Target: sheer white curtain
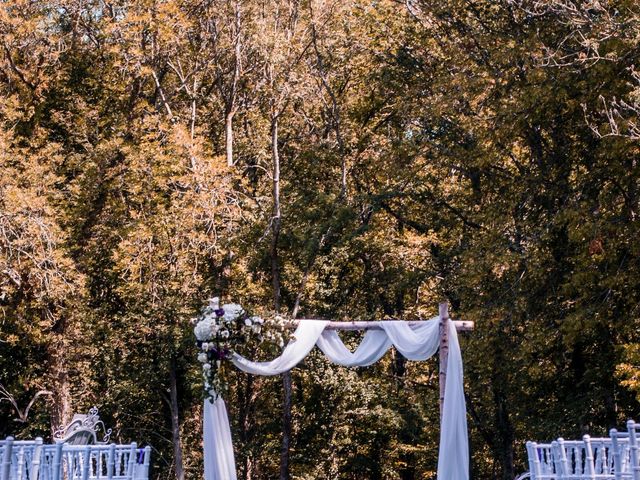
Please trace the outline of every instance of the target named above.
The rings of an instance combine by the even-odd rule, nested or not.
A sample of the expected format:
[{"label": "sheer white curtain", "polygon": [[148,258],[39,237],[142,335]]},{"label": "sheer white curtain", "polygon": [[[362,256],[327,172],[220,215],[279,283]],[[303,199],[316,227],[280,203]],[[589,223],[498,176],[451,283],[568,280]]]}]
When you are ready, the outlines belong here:
[{"label": "sheer white curtain", "polygon": [[447,373],[445,389],[445,396],[441,421],[438,469],[438,480],[469,479],[468,469],[469,461],[466,405],[464,391],[462,358],[455,325],[449,321],[449,349],[447,365]]},{"label": "sheer white curtain", "polygon": [[[205,480],[237,480],[233,449],[226,407],[223,398],[219,397],[213,404],[207,399],[204,404],[204,420],[203,429]],[[234,353],[231,360],[236,367],[248,373],[267,376],[281,374],[291,369],[307,356],[326,326],[327,321],[306,321],[300,323],[294,334],[294,339],[288,343],[279,357],[269,362],[254,362]]]},{"label": "sheer white curtain", "polygon": [[[366,366],[375,363],[392,345],[409,360],[425,360],[437,352],[439,344],[439,318],[435,318],[417,325],[412,325],[402,321],[381,321],[382,330],[370,330],[366,332],[362,341],[353,353],[348,349],[335,331],[325,331],[328,321],[302,321],[294,333],[294,339],[285,348],[281,356],[270,362],[253,362],[237,354],[232,355],[232,361],[237,368],[249,373],[261,375],[275,375],[290,370],[306,356],[316,344],[332,362],[346,366]],[[461,353],[454,324],[449,322],[449,351],[447,367],[447,379],[441,424],[440,447],[438,466],[438,480],[468,480],[468,444],[465,401],[463,386],[463,370]],[[205,480],[236,480],[236,475],[229,424],[224,401],[220,398],[214,403],[205,400],[204,435]]]},{"label": "sheer white curtain", "polygon": [[222,397],[218,397],[216,401],[212,404],[209,400],[205,400],[204,409],[203,433],[204,453],[204,473],[205,480],[237,480],[233,447],[229,424],[228,416],[225,403]]},{"label": "sheer white curtain", "polygon": [[373,364],[383,356],[392,344],[384,331],[370,330],[365,333],[361,343],[353,353],[345,346],[336,331],[324,331],[317,341],[317,345],[329,360],[337,364],[350,367],[357,366],[367,366]]},{"label": "sheer white curtain", "polygon": [[232,355],[231,360],[236,367],[248,373],[269,376],[281,374],[291,369],[306,357],[313,347],[326,326],[330,322],[326,321],[315,320],[300,322],[296,330],[293,335],[294,339],[288,343],[280,356],[269,362],[253,362],[237,354]]}]

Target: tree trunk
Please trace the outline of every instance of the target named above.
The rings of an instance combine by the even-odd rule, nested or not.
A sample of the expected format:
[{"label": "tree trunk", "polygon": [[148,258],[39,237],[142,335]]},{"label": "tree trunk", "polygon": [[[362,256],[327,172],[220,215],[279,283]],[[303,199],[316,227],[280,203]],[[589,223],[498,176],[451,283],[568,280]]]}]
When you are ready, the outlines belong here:
[{"label": "tree trunk", "polygon": [[51,369],[52,373],[53,406],[51,414],[52,432],[55,432],[59,427],[67,425],[71,419],[72,415],[72,400],[66,358],[68,352],[65,349],[63,340],[66,328],[66,320],[60,319],[55,324],[53,328],[55,339],[48,348],[48,354],[52,367]]},{"label": "tree trunk", "polygon": [[72,403],[68,373],[66,365],[64,352],[58,347],[54,345],[51,348],[49,355],[52,361],[53,391],[53,406],[51,414],[52,432],[63,426],[67,425],[71,419],[72,415]]},{"label": "tree trunk", "polygon": [[291,414],[292,402],[292,383],[291,372],[289,371],[282,375],[283,383],[283,406],[282,425],[283,431],[281,451],[280,480],[289,480],[289,463],[291,436],[292,412]]},{"label": "tree trunk", "polygon": [[280,271],[278,251],[278,243],[281,226],[280,185],[280,163],[278,145],[278,116],[273,116],[271,123],[272,142],[273,180],[273,209],[271,223],[272,234],[271,249],[271,260],[274,306],[275,311],[279,313],[281,300],[280,295]]},{"label": "tree trunk", "polygon": [[252,454],[248,446],[252,440],[253,423],[252,422],[255,396],[258,389],[254,384],[254,375],[247,375],[246,381],[240,394],[241,398],[239,407],[240,433],[240,438],[244,456],[243,462],[244,464],[244,480],[252,480],[254,475],[253,461]]},{"label": "tree trunk", "polygon": [[242,49],[241,38],[241,4],[237,0],[234,5],[234,22],[233,26],[234,36],[234,67],[229,96],[226,104],[225,121],[225,141],[227,165],[230,167],[234,165],[233,154],[233,118],[237,109],[236,105],[237,87],[241,72],[241,53]]},{"label": "tree trunk", "polygon": [[[278,144],[278,115],[273,115],[271,121],[272,146],[273,176],[273,213],[271,221],[272,236],[271,249],[272,284],[273,288],[274,310],[279,313],[281,305],[281,293],[280,270],[278,248],[278,243],[281,226],[280,181],[280,162]],[[281,449],[280,480],[289,480],[289,454],[291,435],[291,404],[292,388],[291,373],[287,372],[282,375],[283,381],[283,403],[282,424],[283,432]]]},{"label": "tree trunk", "polygon": [[174,448],[175,474],[177,480],[184,480],[184,473],[182,451],[180,436],[179,409],[178,404],[176,365],[175,358],[172,358],[170,365],[170,407],[171,419],[172,437]]},{"label": "tree trunk", "polygon": [[230,167],[234,165],[233,154],[233,123],[234,111],[231,109],[226,112],[225,119],[225,139],[226,155],[227,165]]},{"label": "tree trunk", "polygon": [[[491,388],[493,396],[494,416],[494,422],[496,430],[496,451],[501,471],[501,479],[508,480],[515,478],[514,451],[515,433],[510,414],[508,388],[509,382],[509,373],[505,369],[507,362],[504,350],[509,348],[510,341],[503,331],[498,331],[494,338],[493,359],[493,371],[491,375]],[[502,323],[506,322],[506,317]]]}]

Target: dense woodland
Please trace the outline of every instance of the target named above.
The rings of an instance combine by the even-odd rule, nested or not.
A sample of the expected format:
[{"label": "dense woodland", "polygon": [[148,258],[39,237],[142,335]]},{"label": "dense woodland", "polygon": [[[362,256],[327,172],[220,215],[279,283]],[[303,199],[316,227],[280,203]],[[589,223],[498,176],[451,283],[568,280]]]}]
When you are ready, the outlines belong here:
[{"label": "dense woodland", "polygon": [[[0,7],[0,438],[47,436],[74,413],[96,405],[117,439],[153,446],[153,478],[182,480],[202,478],[200,369],[190,320],[213,294],[261,314],[340,319],[429,318],[437,314],[438,300],[449,299],[454,317],[476,321],[476,330],[461,339],[465,366],[473,479],[510,479],[526,469],[524,441],[597,434],[640,414],[640,87],[640,5],[630,0],[115,0],[7,0]],[[237,447],[236,456],[241,479],[435,479],[439,427],[437,361],[411,363],[394,354],[369,369],[344,369],[315,354],[284,378],[255,378],[230,370],[228,403]]]}]

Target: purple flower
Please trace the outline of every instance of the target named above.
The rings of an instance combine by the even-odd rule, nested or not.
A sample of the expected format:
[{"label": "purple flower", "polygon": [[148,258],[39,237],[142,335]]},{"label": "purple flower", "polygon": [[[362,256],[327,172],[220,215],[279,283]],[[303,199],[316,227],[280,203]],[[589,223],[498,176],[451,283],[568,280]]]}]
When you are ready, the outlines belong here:
[{"label": "purple flower", "polygon": [[220,317],[224,316],[225,312],[223,308],[219,308],[214,311],[214,312],[216,316]]},{"label": "purple flower", "polygon": [[214,349],[209,352],[213,360],[224,360],[228,354],[229,353],[227,349],[223,349],[219,350],[218,349]]}]

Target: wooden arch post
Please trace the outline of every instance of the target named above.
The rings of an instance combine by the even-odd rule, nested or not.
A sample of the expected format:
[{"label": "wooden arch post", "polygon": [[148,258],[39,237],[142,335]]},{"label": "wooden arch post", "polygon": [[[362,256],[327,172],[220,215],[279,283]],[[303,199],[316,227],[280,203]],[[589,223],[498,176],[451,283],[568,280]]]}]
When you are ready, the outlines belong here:
[{"label": "wooden arch post", "polygon": [[439,334],[440,338],[439,343],[439,398],[440,414],[442,418],[445,393],[447,373],[447,368],[449,348],[449,323],[450,321],[447,301],[439,303]]}]

